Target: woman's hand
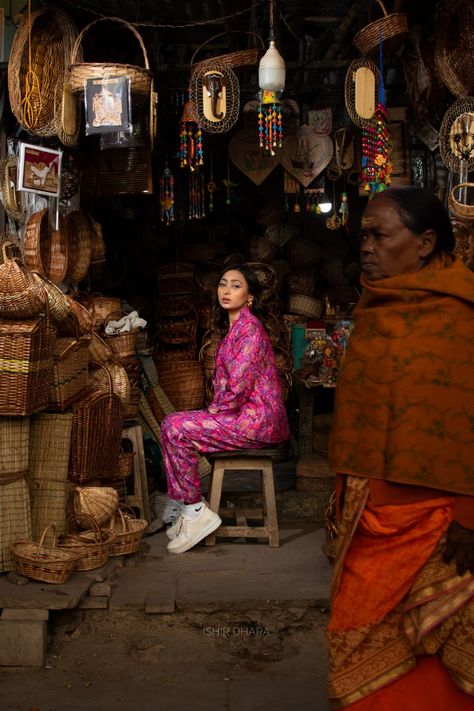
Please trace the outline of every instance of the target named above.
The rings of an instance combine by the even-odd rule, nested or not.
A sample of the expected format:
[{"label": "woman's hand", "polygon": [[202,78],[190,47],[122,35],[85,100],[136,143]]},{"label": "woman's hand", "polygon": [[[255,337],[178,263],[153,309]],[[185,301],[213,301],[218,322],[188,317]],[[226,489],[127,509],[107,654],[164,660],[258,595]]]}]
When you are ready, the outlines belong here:
[{"label": "woman's hand", "polygon": [[468,571],[474,574],[474,530],[469,529],[452,520],[447,532],[447,539],[443,557],[444,562],[449,563],[454,559],[455,560],[457,573],[461,575]]}]

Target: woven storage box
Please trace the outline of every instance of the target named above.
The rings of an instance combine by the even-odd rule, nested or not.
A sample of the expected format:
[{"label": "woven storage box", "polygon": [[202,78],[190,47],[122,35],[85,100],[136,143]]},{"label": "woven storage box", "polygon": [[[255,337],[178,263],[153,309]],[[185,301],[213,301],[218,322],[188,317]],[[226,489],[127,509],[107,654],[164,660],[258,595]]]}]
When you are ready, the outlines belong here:
[{"label": "woven storage box", "polygon": [[[74,512],[79,516],[84,514],[93,519],[98,526],[102,525],[111,519],[115,514],[118,504],[118,494],[116,490],[111,487],[96,486],[86,487],[82,486],[76,488],[74,492]],[[85,524],[85,528],[89,527]]]},{"label": "woven storage box", "polygon": [[55,331],[48,316],[42,316],[29,321],[0,321],[0,415],[27,415],[47,407],[50,384],[52,378]]},{"label": "woven storage box", "polygon": [[16,258],[10,259],[7,255],[7,247],[13,243],[5,242],[2,246],[3,262],[0,266],[0,319],[26,319],[35,317],[44,309],[44,292],[41,286],[30,272],[23,268]]},{"label": "woven storage box", "polygon": [[58,535],[65,533],[68,486],[67,478],[72,424],[72,413],[43,413],[31,416],[30,424],[29,470],[28,479],[30,485],[33,540],[38,540],[46,525],[50,523],[54,523]]},{"label": "woven storage box", "polygon": [[[85,514],[76,514],[68,519],[67,534],[59,538],[59,547],[78,554],[79,558],[77,562],[76,569],[80,571],[92,570],[105,565],[109,558],[115,538],[115,532],[111,529],[100,528],[92,517]],[[85,532],[78,529],[77,524],[80,520],[82,524],[86,523],[90,531]]]},{"label": "woven storage box", "polygon": [[0,485],[0,572],[6,572],[15,569],[15,560],[11,547],[18,539],[30,539],[32,535],[31,523],[30,494],[28,483],[26,479],[22,478],[7,484]]},{"label": "woven storage box", "polygon": [[53,373],[49,393],[49,409],[63,411],[69,408],[85,391],[88,385],[89,337],[82,337],[78,339],[70,338],[60,338],[56,339],[55,347]]},{"label": "woven storage box", "polygon": [[[18,574],[36,580],[50,583],[63,584],[67,582],[77,563],[79,558],[77,553],[57,547],[57,539],[54,524],[49,524],[42,533],[39,543],[29,540],[18,540],[12,546],[12,550],[15,560],[15,569]],[[51,546],[44,545],[45,538],[50,528],[53,533],[53,541]]]},{"label": "woven storage box", "polygon": [[116,478],[121,441],[123,419],[121,399],[113,393],[112,381],[109,375],[109,393],[94,393],[79,401],[73,405],[73,423],[69,469],[69,481],[84,483],[100,479]]},{"label": "woven storage box", "polygon": [[288,310],[290,313],[297,314],[311,318],[318,318],[321,316],[323,309],[323,303],[319,300],[308,296],[297,294],[290,294],[288,301]]},{"label": "woven storage box", "polygon": [[[381,0],[376,0],[382,11],[384,16],[377,20],[373,21],[356,33],[353,40],[353,44],[362,54],[367,55],[379,49],[381,37],[383,42],[394,39],[403,40],[408,34],[408,26],[406,13],[396,13],[388,14],[384,5]],[[369,9],[373,3],[370,1]]]},{"label": "woven storage box", "polygon": [[[88,24],[78,36],[72,50],[69,77],[70,86],[73,92],[79,93],[84,91],[85,80],[127,76],[130,81],[130,88],[135,100],[141,97],[143,102],[150,94],[152,75],[149,69],[149,63],[147,53],[141,36],[133,26],[124,20],[113,17],[103,17]],[[131,32],[137,40],[143,54],[144,67],[127,64],[120,64],[112,62],[102,63],[81,61],[82,49],[82,43],[86,34],[90,31],[93,26],[103,21],[118,23]]]},{"label": "woven storage box", "polygon": [[25,265],[32,271],[36,271],[45,276],[56,285],[63,281],[68,270],[68,244],[65,221],[61,216],[59,223],[59,229],[52,229],[49,223],[48,208],[44,209],[31,215],[25,227],[24,240],[24,253]]},{"label": "woven storage box", "polygon": [[28,472],[30,421],[28,417],[0,417],[0,486],[7,484],[26,476]]},{"label": "woven storage box", "polygon": [[189,410],[198,409],[204,406],[205,396],[205,381],[203,367],[201,361],[177,361],[166,363],[159,363],[157,368],[159,381],[161,387],[169,398],[177,410]]},{"label": "woven storage box", "polygon": [[141,540],[148,523],[145,519],[137,519],[132,508],[119,504],[116,516],[111,519],[109,526],[115,535],[115,539],[112,545],[111,555],[112,557],[131,554],[137,551],[139,548]]}]

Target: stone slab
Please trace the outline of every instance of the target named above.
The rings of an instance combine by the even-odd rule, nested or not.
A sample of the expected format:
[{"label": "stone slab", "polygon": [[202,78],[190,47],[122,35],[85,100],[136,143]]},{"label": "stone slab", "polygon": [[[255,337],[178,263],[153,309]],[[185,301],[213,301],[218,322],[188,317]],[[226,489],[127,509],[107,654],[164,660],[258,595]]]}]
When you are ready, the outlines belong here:
[{"label": "stone slab", "polygon": [[13,621],[44,621],[48,620],[49,616],[48,610],[38,609],[20,609],[8,608],[4,609],[0,617],[2,621],[8,620]]},{"label": "stone slab", "polygon": [[61,585],[31,581],[26,585],[20,586],[10,583],[5,576],[0,576],[0,608],[60,610],[75,608],[87,594],[92,582],[91,577],[83,573],[73,573],[67,583]]},{"label": "stone slab", "polygon": [[44,665],[46,657],[47,633],[47,624],[45,620],[35,620],[17,619],[5,620],[0,620],[0,666],[40,667]]},{"label": "stone slab", "polygon": [[79,603],[78,607],[79,609],[90,610],[107,609],[109,602],[109,597],[93,597],[87,596]]}]

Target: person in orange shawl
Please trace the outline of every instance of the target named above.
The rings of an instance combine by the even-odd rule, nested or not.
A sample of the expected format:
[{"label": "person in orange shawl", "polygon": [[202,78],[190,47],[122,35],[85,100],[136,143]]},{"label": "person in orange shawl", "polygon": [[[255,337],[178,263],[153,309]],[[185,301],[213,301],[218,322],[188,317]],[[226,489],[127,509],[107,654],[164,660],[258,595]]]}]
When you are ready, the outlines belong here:
[{"label": "person in orange shawl", "polygon": [[332,708],[358,711],[474,711],[474,275],[454,254],[454,237],[447,210],[430,191],[411,187],[386,190],[369,202],[363,214],[360,247],[363,293],[354,313],[354,327],[337,383],[335,409],[330,444],[330,465],[337,475],[339,530],[333,580],[331,614],[327,632],[329,655],[329,692]]}]

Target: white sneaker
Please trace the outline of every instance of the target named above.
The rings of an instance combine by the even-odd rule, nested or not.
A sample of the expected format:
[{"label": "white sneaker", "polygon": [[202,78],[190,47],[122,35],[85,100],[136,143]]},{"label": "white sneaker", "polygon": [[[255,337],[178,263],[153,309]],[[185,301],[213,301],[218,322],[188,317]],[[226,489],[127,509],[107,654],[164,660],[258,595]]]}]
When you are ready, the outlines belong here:
[{"label": "white sneaker", "polygon": [[166,529],[166,535],[170,541],[176,538],[179,532],[181,525],[181,519],[183,514],[180,513],[176,520],[169,525]]},{"label": "white sneaker", "polygon": [[217,513],[212,512],[203,502],[200,512],[195,518],[191,518],[185,514],[181,516],[179,521],[180,527],[176,537],[168,543],[167,549],[171,553],[182,553],[188,550],[212,533],[223,523]]}]

